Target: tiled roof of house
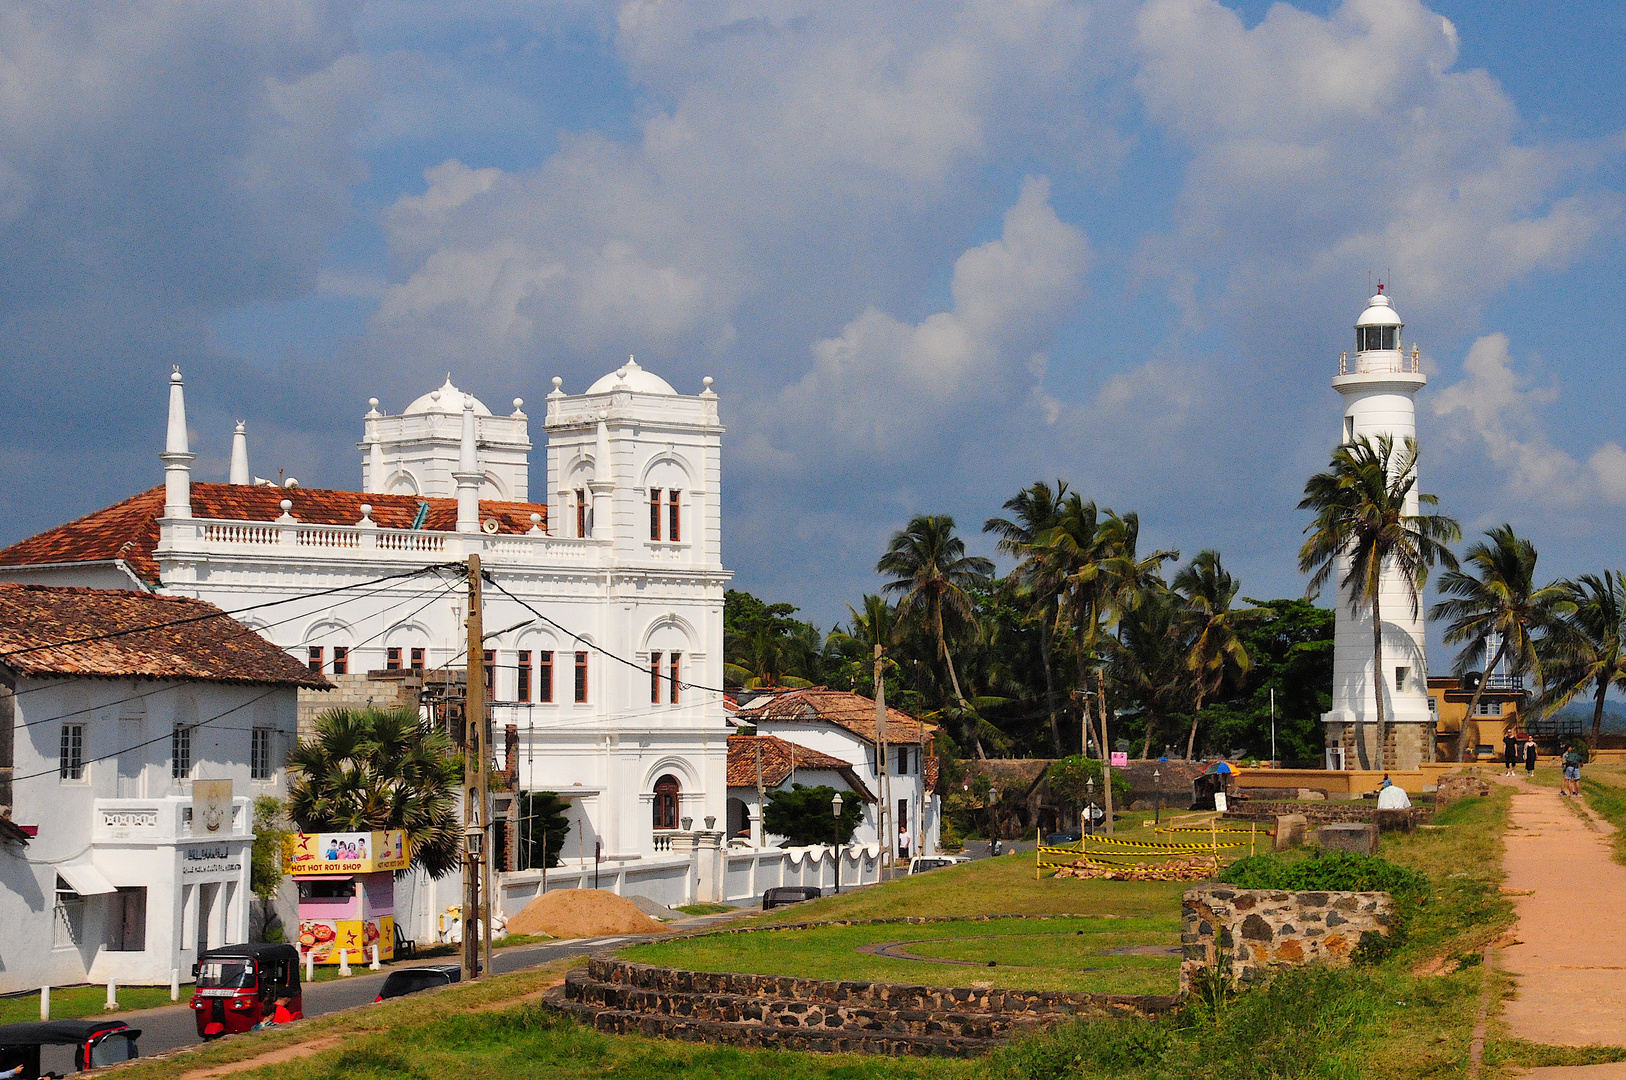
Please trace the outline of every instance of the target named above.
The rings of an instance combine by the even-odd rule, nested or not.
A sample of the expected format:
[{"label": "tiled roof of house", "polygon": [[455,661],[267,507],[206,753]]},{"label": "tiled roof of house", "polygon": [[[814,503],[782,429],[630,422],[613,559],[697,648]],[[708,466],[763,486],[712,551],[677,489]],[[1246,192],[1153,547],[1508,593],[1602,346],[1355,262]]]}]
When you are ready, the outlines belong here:
[{"label": "tiled roof of house", "polygon": [[[791,690],[755,700],[742,707],[736,715],[740,721],[826,721],[840,726],[874,745],[877,741],[874,700],[855,693],[816,687]],[[908,714],[889,706],[887,710],[887,735],[889,743],[916,743],[930,740],[936,729],[934,725],[923,723]]]},{"label": "tiled roof of house", "polygon": [[213,605],[202,601],[130,590],[103,590],[0,583],[0,664],[22,675],[175,678],[221,682],[289,685],[325,689],[331,686],[325,679]]},{"label": "tiled roof of house", "polygon": [[769,789],[777,787],[793,776],[796,770],[821,770],[838,772],[854,791],[866,800],[873,801],[874,796],[858,777],[849,762],[774,736],[755,736],[746,735],[728,737],[727,782],[728,787],[755,788],[758,781],[758,758],[760,754],[762,784]]},{"label": "tiled roof of house", "polygon": [[[280,517],[283,498],[293,503],[289,513],[302,524],[355,525],[361,520],[361,505],[372,506],[371,519],[383,528],[410,529],[421,504],[429,504],[424,530],[446,532],[456,529],[456,499],[450,499],[305,488],[280,488],[193,482],[189,487],[193,516],[205,519],[271,522]],[[147,584],[160,585],[158,566],[153,554],[159,539],[158,519],[162,517],[165,493],[160,486],[0,550],[0,566],[10,566],[121,560]],[[481,500],[479,516],[482,521],[497,519],[501,534],[529,533],[533,512],[542,515],[541,528],[547,529],[547,505]]]}]

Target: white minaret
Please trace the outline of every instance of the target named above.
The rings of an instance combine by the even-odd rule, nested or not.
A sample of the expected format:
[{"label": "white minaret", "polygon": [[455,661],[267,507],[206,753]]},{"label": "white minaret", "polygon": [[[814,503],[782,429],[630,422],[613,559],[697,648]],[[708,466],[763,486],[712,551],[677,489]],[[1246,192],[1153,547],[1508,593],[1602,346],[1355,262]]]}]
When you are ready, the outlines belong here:
[{"label": "white minaret", "polygon": [[233,485],[245,486],[253,484],[249,465],[246,432],[246,425],[244,421],[238,421],[234,429],[229,472],[229,483]]},{"label": "white minaret", "polygon": [[[1392,571],[1386,575],[1379,595],[1383,622],[1382,665],[1374,674],[1371,612],[1352,614],[1343,589],[1337,591],[1332,710],[1323,715],[1327,748],[1343,747],[1344,768],[1409,769],[1434,760],[1434,726],[1426,689],[1425,628],[1421,602],[1414,618],[1404,585]],[[1346,402],[1341,433],[1345,443],[1366,437],[1391,436],[1398,446],[1416,435],[1414,394],[1426,384],[1415,345],[1408,357],[1401,342],[1402,321],[1381,287],[1355,325],[1356,352],[1340,356],[1339,374],[1331,382]],[[1384,695],[1385,715],[1391,738],[1383,753],[1378,753],[1374,689]],[[1418,513],[1417,490],[1414,486],[1406,512]],[[1348,563],[1340,559],[1335,578],[1341,583]]]},{"label": "white minaret", "polygon": [[454,475],[457,486],[457,512],[456,531],[463,533],[479,532],[481,525],[478,514],[478,502],[484,475],[479,463],[476,430],[475,400],[466,396],[462,408],[462,426],[458,470]]},{"label": "white minaret", "polygon": [[166,447],[160,458],[165,467],[165,518],[190,518],[190,464],[196,457],[189,450],[182,375],[177,365],[170,378]]}]

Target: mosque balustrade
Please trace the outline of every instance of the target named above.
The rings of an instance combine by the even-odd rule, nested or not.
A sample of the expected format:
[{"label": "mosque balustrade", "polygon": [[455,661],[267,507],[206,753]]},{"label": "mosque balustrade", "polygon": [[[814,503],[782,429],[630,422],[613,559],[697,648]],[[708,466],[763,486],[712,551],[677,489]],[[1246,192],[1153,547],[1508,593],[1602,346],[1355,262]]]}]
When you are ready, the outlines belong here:
[{"label": "mosque balustrade", "polygon": [[496,562],[573,564],[588,567],[602,564],[611,549],[609,540],[552,536],[540,533],[515,535],[381,528],[371,522],[351,526],[306,524],[295,521],[252,522],[195,518],[164,520],[160,552],[240,554],[353,561],[358,558],[435,562],[477,554]]}]

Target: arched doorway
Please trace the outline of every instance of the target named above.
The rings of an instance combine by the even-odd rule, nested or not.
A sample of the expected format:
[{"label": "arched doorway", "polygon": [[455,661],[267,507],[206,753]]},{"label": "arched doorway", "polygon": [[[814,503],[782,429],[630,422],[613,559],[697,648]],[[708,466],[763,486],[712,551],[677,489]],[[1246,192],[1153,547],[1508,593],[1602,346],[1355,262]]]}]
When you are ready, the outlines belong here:
[{"label": "arched doorway", "polygon": [[653,817],[653,828],[657,830],[670,830],[679,828],[679,798],[681,786],[676,777],[670,774],[664,774],[654,784]]}]

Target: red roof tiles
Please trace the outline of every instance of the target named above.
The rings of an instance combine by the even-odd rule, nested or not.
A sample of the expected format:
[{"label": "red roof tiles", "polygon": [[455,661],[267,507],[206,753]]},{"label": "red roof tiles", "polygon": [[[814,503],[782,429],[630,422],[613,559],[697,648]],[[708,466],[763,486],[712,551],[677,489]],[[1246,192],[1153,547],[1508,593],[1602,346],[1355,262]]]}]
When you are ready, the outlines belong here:
[{"label": "red roof tiles", "polygon": [[[280,517],[283,498],[293,503],[289,513],[302,524],[353,525],[361,521],[361,504],[372,506],[372,518],[381,528],[410,529],[421,504],[427,503],[430,509],[423,527],[426,531],[453,532],[456,524],[456,499],[450,499],[317,489],[262,487],[194,482],[190,487],[192,512],[196,518],[270,522]],[[0,550],[0,566],[10,566],[121,560],[141,579],[151,585],[161,584],[157,562],[153,555],[159,539],[158,522],[164,507],[164,488],[158,487]],[[480,520],[497,520],[501,534],[529,533],[532,513],[541,514],[541,526],[546,530],[547,505],[481,500]]]},{"label": "red roof tiles", "polygon": [[[855,693],[815,687],[785,691],[769,698],[752,701],[741,708],[736,715],[741,722],[772,721],[826,721],[842,727],[872,744],[877,742],[874,701]],[[889,706],[887,710],[887,735],[889,743],[916,743],[930,740],[936,729],[933,725],[920,722],[908,714]]]},{"label": "red roof tiles", "polygon": [[866,801],[874,801],[874,796],[860,779],[849,762],[773,736],[737,735],[728,738],[727,783],[729,787],[755,788],[758,782],[758,765],[760,757],[761,781],[765,789],[776,788],[792,777],[797,769],[835,771]]},{"label": "red roof tiles", "polygon": [[24,675],[171,678],[237,683],[290,685],[321,689],[331,688],[325,679],[213,605],[199,600],[128,590],[103,590],[0,583],[0,665]]}]

